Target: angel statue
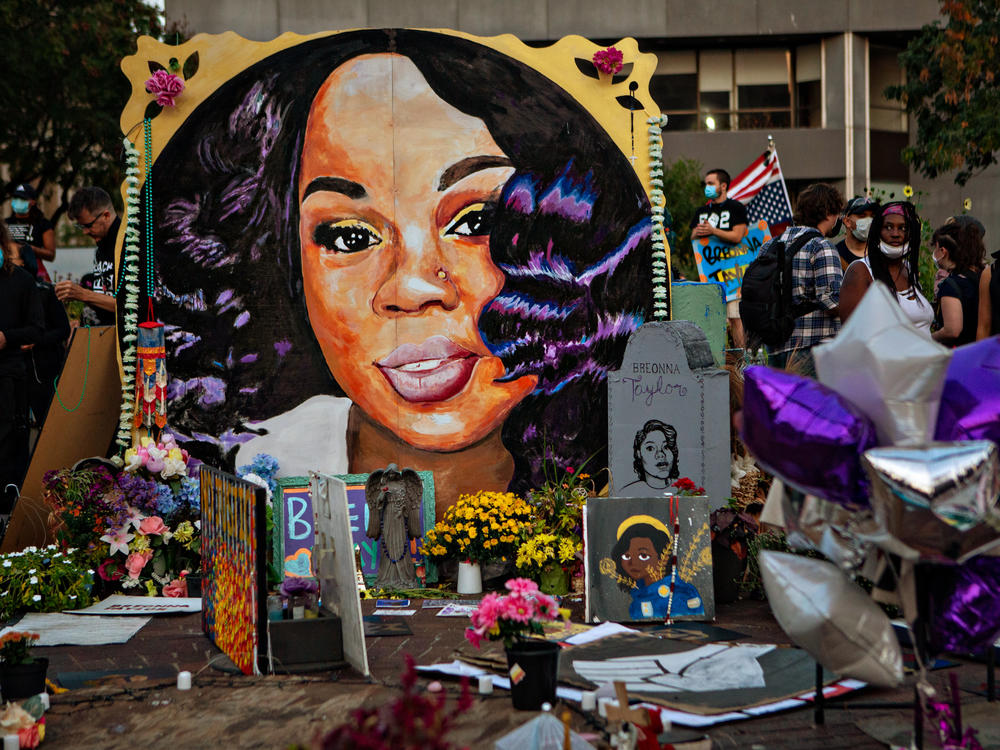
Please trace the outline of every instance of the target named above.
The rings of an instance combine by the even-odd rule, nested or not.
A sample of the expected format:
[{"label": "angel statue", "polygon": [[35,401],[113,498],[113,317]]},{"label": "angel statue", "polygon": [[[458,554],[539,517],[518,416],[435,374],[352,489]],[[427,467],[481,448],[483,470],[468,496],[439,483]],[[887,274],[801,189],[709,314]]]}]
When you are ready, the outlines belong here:
[{"label": "angel statue", "polygon": [[368,537],[379,542],[379,552],[375,587],[387,589],[411,589],[419,586],[414,564],[410,551],[410,540],[421,536],[421,504],[423,492],[422,481],[415,470],[409,469],[398,470],[395,464],[390,464],[386,469],[372,472],[366,482],[365,493],[369,516],[366,532]]}]

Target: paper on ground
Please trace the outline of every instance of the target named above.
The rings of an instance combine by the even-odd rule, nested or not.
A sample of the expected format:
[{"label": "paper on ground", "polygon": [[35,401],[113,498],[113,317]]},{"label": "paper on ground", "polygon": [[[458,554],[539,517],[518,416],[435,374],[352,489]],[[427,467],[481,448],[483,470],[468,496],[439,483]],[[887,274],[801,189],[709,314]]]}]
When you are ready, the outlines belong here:
[{"label": "paper on ground", "polygon": [[372,615],[387,616],[414,616],[417,610],[413,609],[381,608],[373,611]]},{"label": "paper on ground", "polygon": [[125,643],[149,621],[150,617],[99,617],[57,613],[31,613],[26,615],[14,626],[5,628],[0,632],[0,636],[13,631],[28,631],[40,633],[40,638],[35,645],[40,646],[81,645],[105,645]]},{"label": "paper on ground", "polygon": [[623,633],[632,633],[640,631],[612,622],[605,622],[588,630],[565,639],[565,643],[573,645],[581,645],[599,640],[608,636]]},{"label": "paper on ground", "polygon": [[113,595],[84,609],[65,611],[72,614],[97,615],[146,615],[200,612],[202,608],[201,603],[201,598],[180,598]]}]

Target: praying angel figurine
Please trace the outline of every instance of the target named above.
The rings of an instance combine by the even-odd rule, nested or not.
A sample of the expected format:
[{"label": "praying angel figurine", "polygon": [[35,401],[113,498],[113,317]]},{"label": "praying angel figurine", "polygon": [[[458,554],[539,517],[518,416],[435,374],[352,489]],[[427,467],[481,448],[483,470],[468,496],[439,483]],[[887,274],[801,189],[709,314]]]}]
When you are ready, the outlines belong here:
[{"label": "praying angel figurine", "polygon": [[372,472],[365,484],[365,493],[369,516],[366,532],[367,536],[379,542],[379,550],[375,588],[390,589],[413,589],[419,586],[413,559],[410,553],[410,540],[421,536],[421,504],[423,492],[422,481],[414,469],[398,470],[395,464],[390,464],[386,469]]}]

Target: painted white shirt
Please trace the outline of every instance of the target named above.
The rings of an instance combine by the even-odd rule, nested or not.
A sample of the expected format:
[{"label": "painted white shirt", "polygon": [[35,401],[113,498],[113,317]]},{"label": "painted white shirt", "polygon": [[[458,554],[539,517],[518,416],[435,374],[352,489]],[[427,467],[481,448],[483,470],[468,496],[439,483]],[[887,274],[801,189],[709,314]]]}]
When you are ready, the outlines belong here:
[{"label": "painted white shirt", "polygon": [[249,464],[257,453],[266,453],[278,460],[279,476],[308,476],[311,471],[335,474],[348,473],[347,433],[348,415],[352,402],[349,398],[319,395],[310,398],[290,411],[251,425],[254,429],[266,430],[267,433],[241,445],[237,452],[236,465]]}]

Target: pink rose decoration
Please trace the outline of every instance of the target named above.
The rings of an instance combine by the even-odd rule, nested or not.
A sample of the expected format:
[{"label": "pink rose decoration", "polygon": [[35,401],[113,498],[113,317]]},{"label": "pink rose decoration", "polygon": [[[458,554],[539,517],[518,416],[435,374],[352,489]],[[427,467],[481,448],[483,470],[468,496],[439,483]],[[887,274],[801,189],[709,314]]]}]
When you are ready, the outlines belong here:
[{"label": "pink rose decoration", "polygon": [[148,92],[157,96],[157,102],[161,107],[175,105],[174,99],[184,90],[184,82],[178,75],[169,73],[165,70],[161,69],[155,72],[152,77],[146,80],[145,85]]},{"label": "pink rose decoration", "polygon": [[145,566],[153,556],[152,551],[146,551],[141,553],[131,553],[125,562],[125,566],[131,579],[137,579]]},{"label": "pink rose decoration", "polygon": [[163,587],[162,592],[165,597],[176,598],[182,598],[188,596],[186,580],[182,578],[174,580]]},{"label": "pink rose decoration", "polygon": [[139,532],[145,535],[163,535],[168,529],[160,516],[151,516],[142,520],[139,526]]}]

